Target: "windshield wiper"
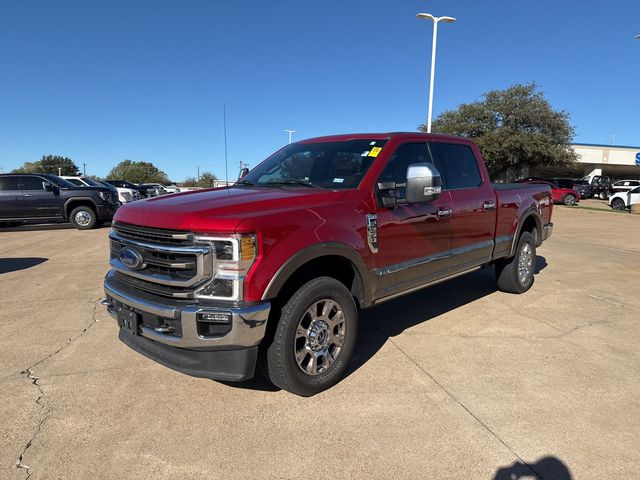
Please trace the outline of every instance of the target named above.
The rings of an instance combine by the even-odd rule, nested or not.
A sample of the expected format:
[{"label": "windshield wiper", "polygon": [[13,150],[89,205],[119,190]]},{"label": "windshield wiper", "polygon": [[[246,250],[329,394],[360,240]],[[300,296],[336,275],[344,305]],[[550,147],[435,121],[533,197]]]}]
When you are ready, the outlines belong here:
[{"label": "windshield wiper", "polygon": [[308,187],[321,189],[325,189],[325,187],[320,186],[304,180],[291,178],[286,178],[282,179],[273,179],[268,181],[267,183],[270,184],[293,185],[300,185]]},{"label": "windshield wiper", "polygon": [[239,180],[234,184],[238,185],[255,186],[255,184],[249,181],[245,180]]}]

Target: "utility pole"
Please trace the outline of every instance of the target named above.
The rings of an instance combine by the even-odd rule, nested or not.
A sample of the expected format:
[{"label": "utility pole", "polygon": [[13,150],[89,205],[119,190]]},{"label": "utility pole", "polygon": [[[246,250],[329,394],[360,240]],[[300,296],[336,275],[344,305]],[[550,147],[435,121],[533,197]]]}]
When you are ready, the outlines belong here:
[{"label": "utility pole", "polygon": [[197,181],[199,185],[200,177],[200,168],[198,164],[197,169]]},{"label": "utility pole", "polygon": [[83,163],[83,177],[86,177],[86,163]]},{"label": "utility pole", "polygon": [[58,176],[61,176],[61,167],[58,167]]}]

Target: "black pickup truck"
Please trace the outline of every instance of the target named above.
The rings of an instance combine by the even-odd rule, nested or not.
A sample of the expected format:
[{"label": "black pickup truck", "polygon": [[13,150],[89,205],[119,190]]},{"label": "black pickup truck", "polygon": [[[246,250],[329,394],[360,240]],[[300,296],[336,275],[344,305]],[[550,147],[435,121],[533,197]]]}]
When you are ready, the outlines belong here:
[{"label": "black pickup truck", "polygon": [[13,224],[25,222],[69,222],[76,228],[82,230],[89,229],[111,219],[119,205],[117,192],[105,187],[79,187],[59,177],[48,174],[6,174],[0,176],[0,224]]}]

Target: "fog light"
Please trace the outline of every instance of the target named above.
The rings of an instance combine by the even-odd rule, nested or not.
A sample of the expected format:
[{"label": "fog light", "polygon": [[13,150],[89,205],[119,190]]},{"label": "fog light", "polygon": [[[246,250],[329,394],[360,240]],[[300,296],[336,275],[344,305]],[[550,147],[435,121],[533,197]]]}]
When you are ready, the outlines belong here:
[{"label": "fog light", "polygon": [[208,312],[197,312],[197,321],[209,323],[222,324],[231,324],[232,320],[232,314],[229,312]]}]

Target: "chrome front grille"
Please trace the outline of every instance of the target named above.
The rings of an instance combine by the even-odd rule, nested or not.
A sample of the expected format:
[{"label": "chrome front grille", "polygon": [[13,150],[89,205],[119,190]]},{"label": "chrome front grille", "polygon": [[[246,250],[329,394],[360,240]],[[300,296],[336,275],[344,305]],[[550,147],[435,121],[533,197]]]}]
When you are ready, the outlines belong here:
[{"label": "chrome front grille", "polygon": [[[186,232],[148,228],[119,223],[115,223],[110,234],[110,264],[116,271],[119,278],[131,286],[154,294],[178,298],[194,298],[195,289],[212,278],[215,253],[210,245],[195,244],[192,232]],[[126,246],[130,254],[132,249],[139,260],[134,266],[125,264],[121,253]]]}]

